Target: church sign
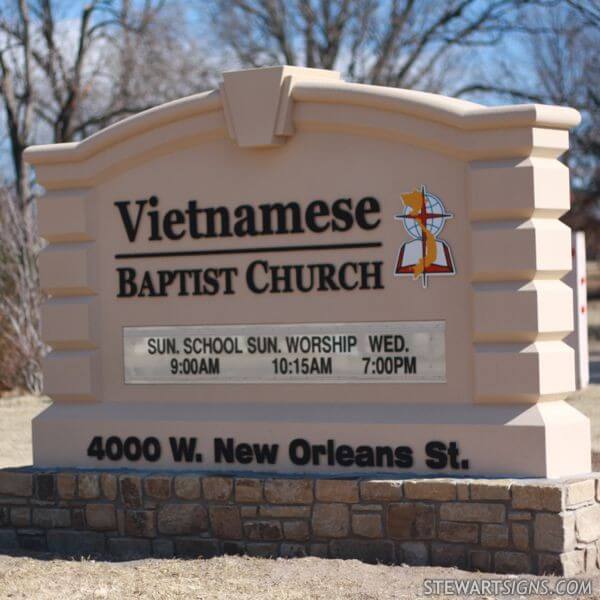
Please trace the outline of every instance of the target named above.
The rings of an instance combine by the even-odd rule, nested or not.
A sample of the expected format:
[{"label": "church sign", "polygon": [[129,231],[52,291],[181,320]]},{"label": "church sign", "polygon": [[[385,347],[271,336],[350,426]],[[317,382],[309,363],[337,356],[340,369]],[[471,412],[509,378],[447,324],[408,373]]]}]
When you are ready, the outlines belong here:
[{"label": "church sign", "polygon": [[568,147],[568,131],[580,118],[571,108],[528,106],[489,107],[419,92],[345,83],[333,72],[288,66],[225,73],[220,89],[171,102],[122,121],[81,142],[28,148],[26,154],[47,194],[39,201],[40,231],[50,244],[40,257],[41,282],[48,297],[43,310],[43,336],[52,349],[44,363],[45,387],[54,404],[33,421],[34,462],[39,467],[135,468],[236,472],[382,474],[392,478],[409,474],[563,476],[590,471],[589,421],[564,401],[574,385],[573,352],[562,340],[572,328],[571,291],[560,279],[570,268],[570,230],[557,219],[569,206],[568,170],[557,160]]}]

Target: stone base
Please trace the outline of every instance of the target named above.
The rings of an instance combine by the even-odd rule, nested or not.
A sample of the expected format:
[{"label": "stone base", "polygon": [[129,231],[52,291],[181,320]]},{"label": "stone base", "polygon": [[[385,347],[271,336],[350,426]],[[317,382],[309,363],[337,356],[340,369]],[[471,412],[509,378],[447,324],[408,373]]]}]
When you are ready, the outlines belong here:
[{"label": "stone base", "polygon": [[600,474],[570,480],[531,480],[429,479],[405,480],[277,478],[188,474],[72,470],[0,469],[0,551],[45,551],[64,556],[94,556],[127,559],[151,556],[208,557],[221,554],[292,557],[309,555],[395,564],[451,566],[488,572],[572,575],[597,570],[600,565]]}]

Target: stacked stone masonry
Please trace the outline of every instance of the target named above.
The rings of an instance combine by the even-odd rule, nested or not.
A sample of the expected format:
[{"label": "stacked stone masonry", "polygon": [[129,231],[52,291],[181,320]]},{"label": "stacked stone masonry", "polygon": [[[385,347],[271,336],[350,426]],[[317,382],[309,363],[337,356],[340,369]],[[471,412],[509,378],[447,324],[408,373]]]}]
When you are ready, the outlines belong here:
[{"label": "stacked stone masonry", "polygon": [[448,479],[384,480],[264,478],[81,471],[55,472],[15,469],[0,471],[0,551],[41,551],[66,556],[94,556],[127,559],[149,556],[209,557],[221,554],[294,557],[310,555],[397,564],[455,566],[466,569],[504,573],[527,573],[571,575],[598,570],[600,566],[600,482],[595,476],[577,480],[470,480]]}]

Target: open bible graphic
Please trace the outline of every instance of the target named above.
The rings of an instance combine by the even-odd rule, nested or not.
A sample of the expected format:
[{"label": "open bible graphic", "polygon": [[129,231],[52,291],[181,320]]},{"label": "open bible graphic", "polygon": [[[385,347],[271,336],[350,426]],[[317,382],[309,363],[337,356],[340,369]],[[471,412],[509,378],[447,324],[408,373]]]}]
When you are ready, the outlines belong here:
[{"label": "open bible graphic", "polygon": [[450,248],[446,242],[436,238],[444,226],[446,220],[452,218],[452,214],[447,212],[440,198],[428,192],[423,184],[420,189],[401,195],[405,208],[404,212],[395,216],[397,220],[403,221],[404,227],[413,240],[402,245],[399,251],[394,274],[398,276],[412,276],[415,280],[421,276],[423,287],[427,287],[429,276],[440,275],[455,275],[455,267]]}]

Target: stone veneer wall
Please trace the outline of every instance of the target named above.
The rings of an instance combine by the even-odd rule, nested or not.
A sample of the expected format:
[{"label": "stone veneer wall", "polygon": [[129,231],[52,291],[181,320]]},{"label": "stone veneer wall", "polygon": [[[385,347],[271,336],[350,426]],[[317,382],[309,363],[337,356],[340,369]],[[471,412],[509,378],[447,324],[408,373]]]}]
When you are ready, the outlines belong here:
[{"label": "stone veneer wall", "polygon": [[596,478],[557,481],[424,479],[408,480],[326,479],[210,476],[86,471],[47,472],[30,469],[0,470],[0,550],[43,551],[72,556],[104,556],[119,559],[153,556],[209,557],[220,554],[244,553],[262,556],[323,556],[396,564],[456,566],[481,571],[572,575],[597,569],[600,565],[600,486]]}]

